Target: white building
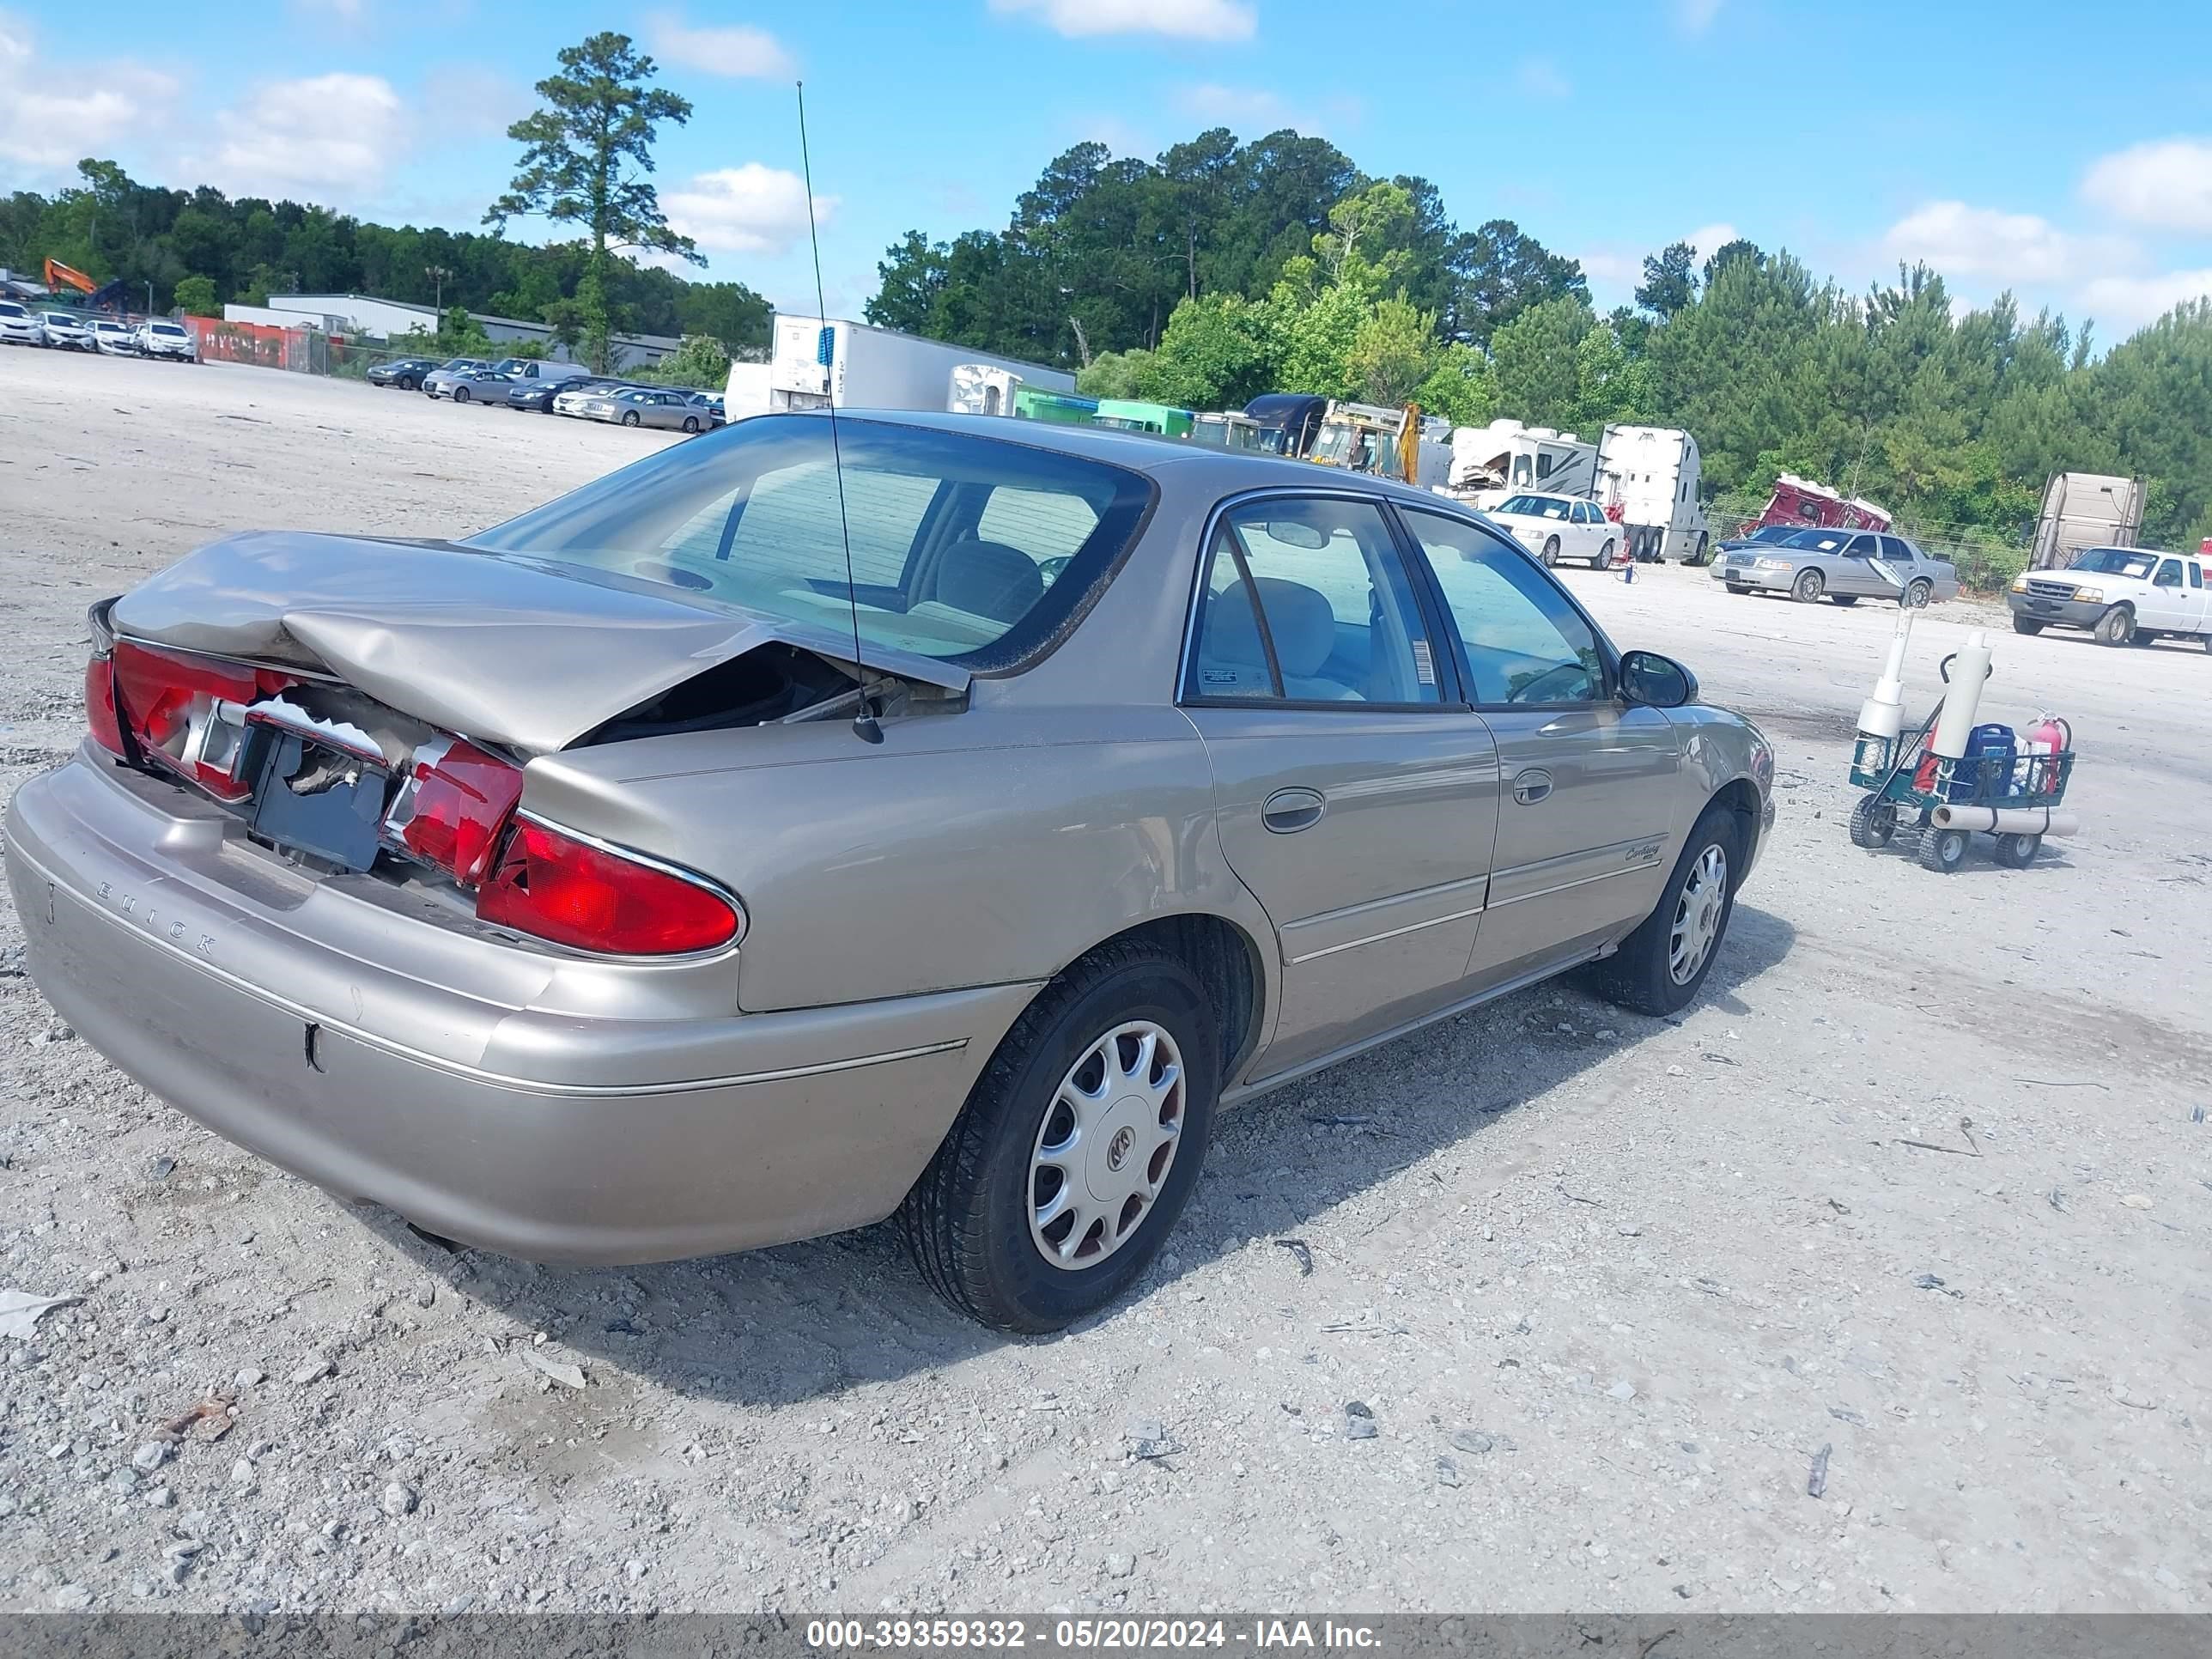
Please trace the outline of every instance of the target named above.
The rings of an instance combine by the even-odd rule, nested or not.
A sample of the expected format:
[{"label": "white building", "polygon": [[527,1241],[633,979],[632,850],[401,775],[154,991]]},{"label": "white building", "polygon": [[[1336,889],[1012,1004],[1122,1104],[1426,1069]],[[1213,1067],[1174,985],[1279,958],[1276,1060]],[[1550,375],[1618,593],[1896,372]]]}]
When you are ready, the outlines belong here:
[{"label": "white building", "polygon": [[[432,306],[347,294],[270,295],[266,306],[225,305],[223,320],[285,327],[311,326],[329,333],[381,337],[399,344],[410,331],[434,332],[439,325],[440,312]],[[569,352],[553,343],[553,329],[546,324],[471,312],[470,315],[494,343],[543,342],[552,358],[567,361]],[[613,337],[615,368],[621,370],[653,362],[676,350],[681,341],[672,337],[619,333]]]}]

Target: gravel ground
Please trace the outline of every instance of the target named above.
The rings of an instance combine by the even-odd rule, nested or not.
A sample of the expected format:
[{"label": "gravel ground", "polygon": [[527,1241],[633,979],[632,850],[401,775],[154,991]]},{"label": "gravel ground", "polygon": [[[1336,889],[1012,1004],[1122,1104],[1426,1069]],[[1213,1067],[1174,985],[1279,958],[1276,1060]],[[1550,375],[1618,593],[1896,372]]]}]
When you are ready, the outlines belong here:
[{"label": "gravel ground", "polygon": [[[2081,834],[2024,872],[1977,860],[1949,878],[1846,844],[1848,738],[1894,613],[1729,598],[1698,573],[1668,568],[1636,581],[1568,573],[1621,642],[1673,651],[1776,740],[1782,819],[1704,999],[1680,1021],[1645,1021],[1549,987],[1514,997],[1230,1115],[1171,1249],[1125,1308],[1059,1340],[1008,1342],[966,1327],[923,1292],[886,1229],[741,1256],[630,1271],[555,1271],[439,1249],[235,1151],[117,1073],[57,1022],[21,969],[21,928],[0,900],[0,1288],[82,1297],[0,1344],[0,1608],[1152,1609],[1296,1605],[1505,1610],[2173,1610],[2212,1608],[2205,1250],[2212,1207],[2206,921],[2212,778],[2202,734],[2212,664],[2193,646],[2106,651],[2075,636],[1999,640],[1994,717],[2057,708],[2080,733]],[[0,799],[76,740],[84,607],[222,531],[266,525],[441,535],[490,522],[663,440],[242,368],[182,368],[9,350],[0,362]],[[1922,623],[1911,670],[1917,702],[1963,630],[2002,613],[1954,605]]]}]

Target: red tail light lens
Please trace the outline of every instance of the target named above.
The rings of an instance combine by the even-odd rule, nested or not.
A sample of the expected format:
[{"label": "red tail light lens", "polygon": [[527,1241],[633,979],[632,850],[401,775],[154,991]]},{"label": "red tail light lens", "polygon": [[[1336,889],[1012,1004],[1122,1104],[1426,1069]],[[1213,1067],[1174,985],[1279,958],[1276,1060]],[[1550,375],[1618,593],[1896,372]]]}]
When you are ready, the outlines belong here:
[{"label": "red tail light lens", "polygon": [[88,659],[85,674],[85,701],[88,732],[95,743],[119,757],[128,756],[117,710],[114,665],[112,656],[103,652]]},{"label": "red tail light lens", "polygon": [[477,896],[477,915],[483,921],[572,947],[616,955],[665,955],[700,951],[734,943],[742,938],[743,913],[729,898],[698,880],[586,843],[530,818],[521,818]]},{"label": "red tail light lens", "polygon": [[478,886],[489,869],[497,838],[521,795],[524,777],[519,768],[457,738],[439,755],[418,749],[410,779],[386,819],[386,828],[407,849],[450,874],[466,887]]},{"label": "red tail light lens", "polygon": [[295,682],[276,672],[181,654],[118,640],[112,647],[110,671],[117,713],[145,756],[191,779],[223,799],[240,799],[249,787],[233,775],[242,751],[243,726],[218,717],[217,703],[246,704],[260,694],[278,692]]}]

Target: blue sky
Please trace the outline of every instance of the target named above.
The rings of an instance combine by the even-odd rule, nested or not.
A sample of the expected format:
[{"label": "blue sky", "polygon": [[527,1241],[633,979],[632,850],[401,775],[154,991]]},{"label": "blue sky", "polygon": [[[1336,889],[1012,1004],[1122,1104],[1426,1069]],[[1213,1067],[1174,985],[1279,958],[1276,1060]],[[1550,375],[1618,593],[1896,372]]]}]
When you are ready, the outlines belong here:
[{"label": "blue sky", "polygon": [[0,0],[0,189],[52,186],[83,153],[114,157],[144,180],[306,198],[386,221],[470,227],[510,175],[515,147],[501,135],[562,46],[607,26],[631,32],[697,111],[660,149],[663,203],[726,275],[793,309],[811,301],[791,81],[806,78],[830,308],[856,313],[884,246],[911,226],[939,236],[1000,222],[1050,155],[1085,137],[1144,156],[1214,124],[1250,137],[1284,125],[1324,134],[1371,173],[1428,176],[1462,226],[1503,216],[1584,263],[1601,305],[1626,298],[1644,253],[1680,237],[1710,245],[1739,233],[1857,288],[1917,256],[1978,302],[2004,289],[2097,323],[2107,343],[2182,298],[2212,289],[2212,7],[2174,0],[2112,0],[2090,13],[2057,0],[1591,0],[1579,7],[1290,0],[841,0],[802,8],[696,0],[617,8],[577,0],[280,0],[228,6],[223,26],[176,27],[173,6],[108,0],[86,46],[52,8],[10,9]]}]

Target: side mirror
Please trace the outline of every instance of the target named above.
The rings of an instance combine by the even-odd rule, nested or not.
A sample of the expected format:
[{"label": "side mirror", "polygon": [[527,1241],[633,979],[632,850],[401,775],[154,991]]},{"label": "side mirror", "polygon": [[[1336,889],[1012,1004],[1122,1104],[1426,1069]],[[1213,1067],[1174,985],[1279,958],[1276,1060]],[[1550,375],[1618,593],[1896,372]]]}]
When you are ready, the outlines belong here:
[{"label": "side mirror", "polygon": [[1698,682],[1688,669],[1671,659],[1653,652],[1636,650],[1624,653],[1620,664],[1620,684],[1624,700],[1631,705],[1665,708],[1679,708],[1698,701]]}]

